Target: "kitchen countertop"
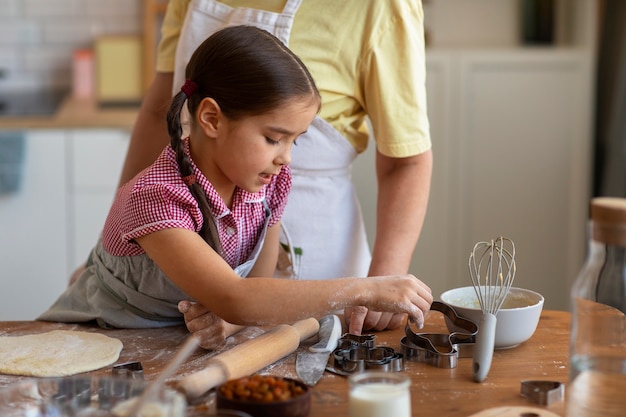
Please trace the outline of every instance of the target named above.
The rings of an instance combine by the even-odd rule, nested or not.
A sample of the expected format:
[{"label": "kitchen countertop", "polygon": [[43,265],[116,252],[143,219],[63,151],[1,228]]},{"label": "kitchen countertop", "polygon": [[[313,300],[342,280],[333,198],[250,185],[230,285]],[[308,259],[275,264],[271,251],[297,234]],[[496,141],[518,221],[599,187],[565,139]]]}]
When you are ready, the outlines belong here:
[{"label": "kitchen countertop", "polygon": [[[562,416],[566,407],[562,400],[547,406],[536,406],[520,395],[521,380],[551,380],[566,383],[568,376],[568,354],[570,313],[562,311],[543,310],[537,330],[532,338],[518,347],[496,351],[488,378],[482,383],[472,382],[472,358],[461,358],[455,369],[444,369],[421,363],[405,361],[405,372],[412,378],[411,391],[412,415],[424,417],[466,417],[488,408],[504,406],[518,406],[539,407]],[[124,329],[106,330],[91,326],[30,321],[32,322],[0,322],[0,336],[19,335],[62,329],[82,330],[99,332],[122,340],[124,347],[118,362],[138,361],[142,363],[146,380],[153,380],[184,341],[188,334],[184,327],[161,329]],[[348,384],[346,378],[327,372],[312,390],[312,403],[310,417],[348,416]],[[239,343],[262,334],[263,328],[246,328],[236,336],[228,339],[225,347],[215,352],[199,350],[186,361],[168,382],[172,384],[184,376],[203,369],[203,365],[208,358]],[[259,372],[295,378],[295,352],[265,368]],[[389,346],[400,352],[400,340],[404,335],[404,329],[376,333],[376,344]],[[423,331],[447,332],[441,314],[429,314]],[[195,407],[210,408],[214,406],[214,393],[202,398],[203,403]],[[22,377],[0,375],[0,387],[14,382]],[[109,367],[91,373],[96,374],[111,374]]]},{"label": "kitchen countertop", "polygon": [[95,99],[78,99],[68,95],[62,102],[54,115],[11,116],[0,117],[0,130],[33,129],[56,129],[79,128],[117,128],[131,130],[134,125],[138,111],[138,107],[99,107]]}]

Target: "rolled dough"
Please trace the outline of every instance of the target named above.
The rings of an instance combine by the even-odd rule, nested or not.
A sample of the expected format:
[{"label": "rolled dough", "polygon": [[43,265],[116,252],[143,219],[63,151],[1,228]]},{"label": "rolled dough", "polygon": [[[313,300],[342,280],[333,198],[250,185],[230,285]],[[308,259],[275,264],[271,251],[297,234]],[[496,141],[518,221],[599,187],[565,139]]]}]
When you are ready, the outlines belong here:
[{"label": "rolled dough", "polygon": [[95,370],[112,364],[118,360],[123,345],[120,340],[97,333],[80,331],[60,330],[56,330],[43,333],[18,336],[6,336],[0,337],[0,373],[25,376],[48,377],[67,376]]}]

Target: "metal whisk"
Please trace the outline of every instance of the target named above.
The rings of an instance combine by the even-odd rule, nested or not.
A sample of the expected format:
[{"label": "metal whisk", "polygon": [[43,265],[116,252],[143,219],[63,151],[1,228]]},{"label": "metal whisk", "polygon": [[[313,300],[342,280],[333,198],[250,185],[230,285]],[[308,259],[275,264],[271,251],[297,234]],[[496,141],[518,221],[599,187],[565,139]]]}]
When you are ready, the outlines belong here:
[{"label": "metal whisk", "polygon": [[494,350],[495,330],[497,321],[496,315],[504,302],[514,279],[516,270],[515,259],[515,245],[511,239],[500,236],[493,241],[476,243],[469,257],[469,272],[483,315],[479,325],[479,329],[473,354],[473,374],[475,382],[481,382],[486,378],[490,368]]}]

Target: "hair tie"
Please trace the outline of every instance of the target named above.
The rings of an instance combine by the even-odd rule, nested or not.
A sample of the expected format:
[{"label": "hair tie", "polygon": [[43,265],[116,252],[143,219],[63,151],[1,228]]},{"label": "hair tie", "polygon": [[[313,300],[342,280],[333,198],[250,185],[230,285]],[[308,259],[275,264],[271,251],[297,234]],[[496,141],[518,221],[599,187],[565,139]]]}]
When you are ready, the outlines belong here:
[{"label": "hair tie", "polygon": [[181,91],[183,91],[187,98],[188,98],[195,93],[198,89],[198,85],[193,81],[189,79],[187,79],[181,88]]},{"label": "hair tie", "polygon": [[190,175],[182,177],[182,179],[187,186],[190,186],[196,183],[196,176],[193,174]]}]

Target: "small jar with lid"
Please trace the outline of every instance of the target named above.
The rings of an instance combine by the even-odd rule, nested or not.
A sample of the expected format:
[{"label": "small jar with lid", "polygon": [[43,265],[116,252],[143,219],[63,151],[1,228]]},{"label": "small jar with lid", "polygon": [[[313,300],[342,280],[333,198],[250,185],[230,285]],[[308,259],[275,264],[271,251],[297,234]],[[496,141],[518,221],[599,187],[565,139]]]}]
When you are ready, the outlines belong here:
[{"label": "small jar with lid", "polygon": [[88,49],[79,49],[74,51],[73,56],[72,81],[73,97],[80,99],[89,99],[94,97],[95,84],[94,83],[94,55],[92,50]]},{"label": "small jar with lid", "polygon": [[615,417],[623,417],[626,409],[626,224],[626,198],[599,197],[592,200],[590,210],[589,245],[587,259],[575,281],[571,291],[572,322],[571,327],[570,360],[570,379],[567,394],[567,417],[588,417],[592,416]]}]

